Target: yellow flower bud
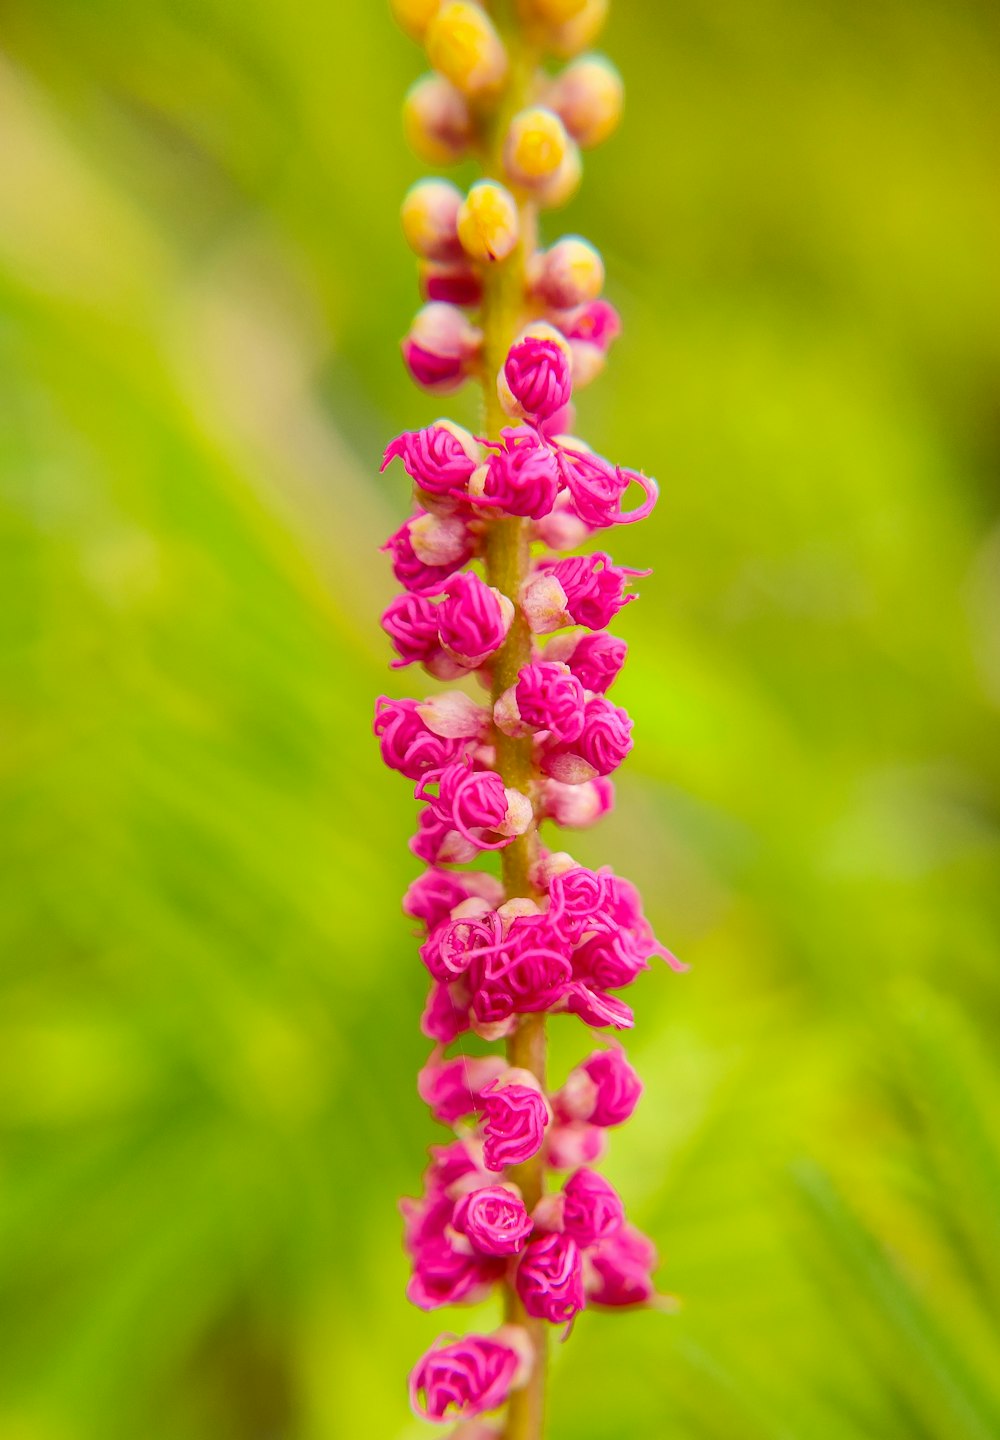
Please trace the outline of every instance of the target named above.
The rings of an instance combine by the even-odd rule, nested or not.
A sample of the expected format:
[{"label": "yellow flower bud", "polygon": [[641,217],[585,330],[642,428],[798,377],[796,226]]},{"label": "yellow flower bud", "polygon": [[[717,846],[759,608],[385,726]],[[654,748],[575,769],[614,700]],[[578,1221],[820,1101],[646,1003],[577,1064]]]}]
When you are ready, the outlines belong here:
[{"label": "yellow flower bud", "polygon": [[519,217],[516,203],[512,195],[499,183],[492,181],[481,181],[472,186],[459,212],[457,224],[459,238],[466,254],[474,260],[485,263],[501,262],[512,253],[519,240]]},{"label": "yellow flower bud", "polygon": [[582,161],[579,149],[575,143],[570,142],[563,162],[559,169],[544,186],[533,192],[541,205],[547,208],[558,208],[568,203],[579,187],[583,171]]},{"label": "yellow flower bud", "polygon": [[557,77],[548,93],[548,104],[561,116],[567,130],[582,147],[591,148],[609,137],[620,124],[624,102],[624,87],[620,74],[604,56],[590,55],[576,60]]},{"label": "yellow flower bud", "polygon": [[577,17],[586,4],[588,0],[529,0],[529,10],[540,20],[551,25],[561,25]]},{"label": "yellow flower bud", "polygon": [[403,107],[404,133],[409,144],[420,157],[435,165],[450,164],[460,161],[468,151],[473,135],[473,121],[465,98],[447,79],[432,73],[416,81],[406,96]]},{"label": "yellow flower bud", "polygon": [[401,28],[417,40],[422,40],[430,23],[440,6],[442,0],[390,0],[390,7],[394,18]]},{"label": "yellow flower bud", "polygon": [[609,9],[609,0],[585,0],[584,5],[575,16],[550,31],[547,37],[548,48],[559,58],[568,59],[580,54],[595,42],[606,22]]},{"label": "yellow flower bud", "polygon": [[506,77],[508,62],[506,50],[488,15],[477,5],[465,0],[448,0],[433,17],[426,34],[426,49],[431,65],[466,95],[477,96],[499,89]]},{"label": "yellow flower bud", "polygon": [[446,261],[460,259],[462,253],[457,233],[457,218],[463,199],[461,191],[450,182],[442,179],[424,179],[412,186],[405,197],[401,209],[402,228],[407,244],[420,257],[431,260]]},{"label": "yellow flower bud", "polygon": [[513,118],[504,144],[504,162],[507,173],[515,183],[530,188],[543,187],[557,174],[566,157],[570,144],[566,129],[560,117],[552,110],[539,107],[522,110]]},{"label": "yellow flower bud", "polygon": [[532,273],[532,288],[539,297],[555,309],[569,309],[598,298],[604,286],[605,270],[602,258],[594,246],[581,237],[570,235],[562,238],[538,257]]}]

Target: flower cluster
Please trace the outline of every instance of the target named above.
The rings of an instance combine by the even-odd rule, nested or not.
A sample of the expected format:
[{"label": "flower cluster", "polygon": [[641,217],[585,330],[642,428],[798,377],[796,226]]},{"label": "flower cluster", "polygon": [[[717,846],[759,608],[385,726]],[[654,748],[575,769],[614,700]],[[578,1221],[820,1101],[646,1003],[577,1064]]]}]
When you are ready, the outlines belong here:
[{"label": "flower cluster", "polygon": [[[412,1406],[425,1419],[463,1422],[458,1434],[483,1440],[500,1435],[482,1416],[542,1385],[543,1326],[567,1326],[585,1306],[617,1308],[653,1301],[654,1245],[627,1221],[620,1195],[593,1167],[606,1150],[608,1130],[629,1120],[643,1087],[617,1040],[605,1040],[552,1091],[544,1079],[544,1016],[571,1013],[595,1031],[626,1031],[635,1019],[623,993],[658,956],[674,971],[684,968],[656,938],[634,887],[607,867],[591,870],[540,837],[545,822],[577,830],[598,821],[614,804],[614,774],[633,748],[633,720],[608,694],[624,665],[628,647],[607,629],[634,599],[638,571],[617,565],[603,548],[570,554],[590,540],[650,515],[658,495],[651,478],[607,460],[574,435],[574,393],[599,374],[621,322],[602,292],[605,268],[595,247],[575,235],[535,250],[533,212],[563,203],[580,182],[581,151],[610,135],[622,111],[622,83],[607,60],[584,54],[604,16],[608,0],[519,0],[520,22],[501,36],[484,6],[464,0],[392,0],[399,23],[424,44],[433,72],[412,89],[403,112],[410,143],[435,164],[489,155],[491,177],[464,193],[445,179],[420,180],[405,197],[404,236],[419,258],[423,304],[403,344],[403,360],[418,385],[439,395],[477,378],[487,395],[482,437],[446,419],[397,437],[385,451],[383,469],[398,461],[413,485],[413,512],[385,545],[400,592],[381,616],[397,669],[414,666],[453,687],[425,699],[379,698],[373,727],[386,765],[410,781],[419,809],[411,851],[425,866],[404,897],[404,912],[417,923],[429,988],[421,1026],[434,1048],[418,1079],[418,1093],[452,1138],[432,1151],[420,1198],[402,1201],[411,1302],[425,1310],[478,1301],[504,1286],[509,1322],[490,1335],[441,1336],[411,1373]],[[568,66],[525,85],[522,46],[527,33]],[[464,1054],[455,1044],[463,1037],[505,1046],[506,1054]]]}]

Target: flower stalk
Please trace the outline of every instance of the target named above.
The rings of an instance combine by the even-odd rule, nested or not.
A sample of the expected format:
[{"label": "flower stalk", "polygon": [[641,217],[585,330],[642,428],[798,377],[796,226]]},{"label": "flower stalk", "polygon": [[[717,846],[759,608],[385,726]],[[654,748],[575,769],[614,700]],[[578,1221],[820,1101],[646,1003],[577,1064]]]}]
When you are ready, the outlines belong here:
[{"label": "flower stalk", "polygon": [[[442,395],[478,379],[484,394],[480,437],[447,420],[396,437],[383,463],[400,460],[414,484],[415,511],[385,546],[403,591],[381,617],[399,667],[417,664],[438,681],[478,681],[481,700],[461,688],[420,701],[379,698],[374,727],[385,763],[411,781],[422,808],[410,849],[426,867],[404,898],[404,911],[422,926],[421,958],[432,982],[421,1028],[435,1046],[418,1079],[418,1092],[453,1138],[432,1150],[421,1199],[402,1202],[412,1302],[426,1311],[503,1295],[504,1323],[490,1335],[440,1336],[410,1375],[415,1412],[435,1422],[460,1421],[453,1440],[544,1440],[548,1333],[586,1308],[654,1305],[655,1248],[626,1220],[622,1201],[595,1169],[611,1128],[629,1119],[643,1087],[618,1043],[594,1051],[552,1092],[546,1074],[546,1015],[573,1014],[594,1030],[631,1029],[632,1010],[619,995],[658,956],[683,969],[655,938],[634,888],[606,867],[593,872],[541,840],[541,824],[583,829],[614,804],[612,774],[632,748],[632,721],[608,696],[628,648],[604,629],[632,599],[632,576],[602,551],[569,555],[592,536],[648,515],[657,499],[653,480],[605,460],[573,435],[573,394],[597,376],[621,325],[602,294],[604,264],[590,243],[569,235],[543,251],[537,243],[539,212],[564,204],[581,180],[580,148],[606,139],[621,113],[621,83],[609,63],[594,55],[572,60],[597,34],[608,0],[392,0],[397,20],[424,45],[435,73],[416,83],[403,110],[410,143],[436,165],[478,155],[484,175],[465,195],[446,180],[419,181],[403,201],[403,232],[419,259],[424,304],[403,344],[403,358],[417,384]],[[504,1055],[447,1054],[467,1033],[504,1046]],[[554,77],[541,66],[546,54],[573,61]]]}]

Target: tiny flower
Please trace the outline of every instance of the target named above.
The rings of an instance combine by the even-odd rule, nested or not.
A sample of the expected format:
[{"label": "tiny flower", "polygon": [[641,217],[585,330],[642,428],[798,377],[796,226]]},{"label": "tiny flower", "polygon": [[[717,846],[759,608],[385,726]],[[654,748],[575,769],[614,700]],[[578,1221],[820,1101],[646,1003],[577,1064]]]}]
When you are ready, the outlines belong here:
[{"label": "tiny flower", "polygon": [[540,255],[532,270],[532,287],[536,295],[548,305],[558,310],[569,310],[597,299],[603,290],[605,278],[605,268],[600,254],[594,246],[580,236],[572,235],[562,238]]},{"label": "tiny flower", "polygon": [[433,302],[424,306],[415,317],[409,333],[401,345],[404,362],[416,383],[433,393],[447,393],[460,387],[467,377],[481,346],[482,336],[457,307],[438,302]]},{"label": "tiny flower", "polygon": [[476,547],[476,542],[465,520],[457,516],[442,517],[430,514],[423,514],[407,521],[381,548],[391,556],[393,573],[398,582],[414,595],[429,596],[442,594],[449,580],[472,556]]},{"label": "tiny flower", "polygon": [[532,1230],[532,1224],[518,1190],[514,1187],[491,1185],[467,1193],[456,1206],[452,1222],[454,1229],[466,1237],[479,1252],[489,1256],[505,1257],[521,1253]]},{"label": "tiny flower", "polygon": [[424,36],[431,20],[439,8],[441,0],[390,0],[390,6],[394,19],[414,39],[421,40]]},{"label": "tiny flower", "polygon": [[468,741],[460,738],[446,738],[434,733],[420,716],[418,702],[411,700],[393,700],[382,695],[377,702],[373,730],[379,741],[382,758],[387,767],[413,780],[432,770],[437,770],[462,758],[468,749]]},{"label": "tiny flower", "polygon": [[443,1234],[431,1237],[413,1250],[413,1269],[406,1293],[410,1303],[423,1310],[430,1311],[448,1305],[477,1303],[485,1299],[502,1273],[502,1265],[497,1261],[455,1244],[450,1236]]},{"label": "tiny flower", "polygon": [[615,791],[613,783],[606,777],[598,777],[580,784],[568,785],[552,779],[546,779],[541,788],[540,818],[548,818],[563,828],[578,829],[590,828],[614,808]]},{"label": "tiny flower", "polygon": [[511,347],[498,380],[498,394],[505,411],[514,417],[537,423],[555,415],[568,404],[572,390],[569,358],[566,346],[556,332],[537,333],[527,335]]},{"label": "tiny flower", "polygon": [[452,1418],[470,1419],[504,1404],[513,1389],[525,1383],[530,1373],[531,1345],[524,1331],[507,1325],[490,1336],[467,1335],[457,1339],[442,1335],[413,1370],[410,1379],[410,1399],[414,1411],[420,1418],[440,1423]]},{"label": "tiny flower", "polygon": [[514,250],[519,240],[520,224],[516,201],[507,189],[496,181],[482,180],[473,185],[461,205],[457,218],[457,232],[463,250],[470,259],[485,264],[492,264],[506,259]]},{"label": "tiny flower", "polygon": [[566,784],[579,784],[599,776],[605,776],[616,770],[633,747],[632,733],[633,723],[627,712],[602,696],[592,696],[584,706],[582,731],[577,738],[546,747],[541,763],[544,773]]},{"label": "tiny flower", "polygon": [[570,348],[574,386],[581,388],[589,385],[603,370],[610,347],[621,332],[621,321],[616,309],[607,300],[599,299],[558,316],[559,327]]},{"label": "tiny flower", "polygon": [[582,981],[574,981],[566,990],[563,1002],[566,1010],[576,1015],[593,1028],[632,1029],[635,1021],[633,1010],[625,1002],[604,992],[593,990]]},{"label": "tiny flower", "polygon": [[441,75],[431,74],[418,79],[407,94],[403,108],[404,133],[409,144],[418,155],[433,165],[457,163],[465,156],[473,139],[474,127],[468,104],[461,92]]},{"label": "tiny flower", "polygon": [[397,437],[386,449],[381,467],[383,472],[394,458],[400,458],[406,471],[420,492],[438,501],[463,495],[469,479],[480,462],[479,447],[473,436],[463,428],[446,421],[439,421],[421,431],[405,433]]},{"label": "tiny flower", "polygon": [[601,931],[589,937],[578,947],[573,956],[573,973],[575,978],[583,981],[593,990],[610,990],[624,987],[632,983],[642,971],[649,968],[647,955],[648,947],[641,944],[630,930]]},{"label": "tiny flower", "polygon": [[[504,786],[502,778],[492,771],[472,771],[464,764],[451,764],[435,775],[425,776],[416,787],[415,797],[428,803],[428,812],[436,821],[454,831],[477,849],[501,849],[530,825],[532,816],[530,801],[518,792]],[[483,832],[493,832],[502,838],[495,842],[486,841]],[[438,796],[430,796],[426,787],[432,783],[438,786]]]},{"label": "tiny flower", "polygon": [[583,1284],[583,1266],[580,1250],[573,1239],[558,1232],[548,1232],[530,1240],[518,1265],[516,1277],[517,1291],[528,1315],[556,1324],[569,1322],[583,1309],[586,1301]]},{"label": "tiny flower", "polygon": [[503,887],[497,878],[484,873],[468,872],[456,873],[430,868],[411,883],[403,899],[403,913],[421,922],[430,931],[449,918],[453,909],[471,896],[478,896],[494,907],[502,901]]},{"label": "tiny flower", "polygon": [[437,607],[431,600],[421,596],[407,594],[396,597],[385,610],[381,618],[382,627],[397,653],[398,659],[392,662],[394,668],[429,661],[439,650]]},{"label": "tiny flower", "polygon": [[[625,594],[630,576],[640,576],[648,573],[615,566],[606,553],[597,553],[542,563],[525,589],[524,608],[531,624],[533,614],[537,614],[536,596],[544,595],[548,609],[539,616],[548,629],[556,629],[567,623],[579,624],[593,630],[603,629],[625,605],[637,598],[635,594]],[[550,587],[556,583],[563,596],[562,614],[567,618],[559,621],[552,613],[558,597]]]},{"label": "tiny flower", "polygon": [[495,951],[502,938],[502,922],[484,901],[461,904],[452,911],[450,918],[435,929],[421,947],[421,958],[432,976],[441,981],[453,981],[466,973],[479,953]]},{"label": "tiny flower", "polygon": [[513,1068],[482,1092],[484,1148],[484,1163],[487,1169],[498,1172],[531,1159],[543,1145],[545,1128],[551,1120],[551,1109],[532,1072]]},{"label": "tiny flower", "polygon": [[464,1003],[457,997],[457,987],[436,981],[431,988],[421,1019],[421,1031],[426,1037],[446,1046],[469,1030],[469,1006],[467,998]]},{"label": "tiny flower", "polygon": [[615,1308],[646,1304],[656,1296],[651,1276],[659,1263],[654,1243],[634,1226],[626,1224],[618,1233],[600,1242],[587,1254],[585,1264],[585,1284],[588,1300],[596,1305]]},{"label": "tiny flower", "polygon": [[564,1185],[565,1204],[563,1214],[563,1232],[572,1238],[582,1250],[619,1233],[624,1223],[624,1206],[613,1186],[595,1171],[585,1167],[575,1171]]},{"label": "tiny flower", "polygon": [[494,721],[500,729],[512,736],[525,735],[537,731],[548,731],[555,741],[571,742],[579,739],[585,723],[585,698],[583,685],[565,665],[549,661],[538,661],[522,668],[517,681],[495,704]]},{"label": "tiny flower", "polygon": [[469,497],[477,504],[498,509],[508,514],[540,518],[549,513],[555,504],[561,483],[558,463],[554,451],[532,427],[523,426],[516,428],[505,428],[501,433],[501,440],[495,447],[497,451],[473,476],[469,484]]},{"label": "tiny flower", "polygon": [[430,1058],[418,1075],[418,1095],[431,1110],[435,1118],[445,1124],[452,1125],[463,1116],[471,1114],[480,1108],[481,1091],[498,1078],[506,1067],[503,1057],[495,1055],[481,1057],[459,1056],[450,1060],[444,1060],[439,1049]]},{"label": "tiny flower", "polygon": [[560,636],[550,641],[545,650],[546,657],[565,663],[587,691],[604,695],[619,675],[627,657],[627,643],[605,632],[596,632],[591,634]]},{"label": "tiny flower", "polygon": [[444,649],[463,665],[474,669],[502,646],[512,623],[514,612],[513,603],[497,589],[487,585],[474,574],[462,573],[453,577],[445,592],[447,597],[437,609],[438,636]]},{"label": "tiny flower", "polygon": [[570,59],[590,47],[598,37],[606,22],[609,10],[610,0],[584,0],[583,5],[574,17],[551,29],[547,37],[548,47],[559,59]]},{"label": "tiny flower", "polygon": [[522,111],[513,117],[504,144],[503,154],[505,170],[514,183],[527,188],[544,187],[558,173],[566,158],[569,147],[569,138],[562,120],[553,110],[540,107],[533,107]]},{"label": "tiny flower", "polygon": [[621,76],[608,59],[598,55],[588,55],[574,61],[555,80],[547,96],[547,102],[560,116],[569,132],[582,148],[592,148],[607,139],[620,124],[624,102],[624,88]]},{"label": "tiny flower", "polygon": [[419,268],[419,281],[421,294],[426,301],[439,301],[465,308],[476,308],[482,303],[483,287],[481,276],[471,265],[464,261],[456,263],[438,263],[426,261]]},{"label": "tiny flower", "polygon": [[574,1170],[579,1166],[592,1164],[602,1159],[607,1147],[606,1131],[596,1125],[577,1122],[553,1124],[549,1132],[546,1155],[547,1164],[553,1169],[559,1171]]},{"label": "tiny flower", "polygon": [[497,90],[505,79],[508,67],[506,50],[490,19],[480,7],[464,0],[449,0],[438,11],[429,24],[425,38],[428,57],[433,68],[445,76],[465,95],[478,96]]},{"label": "tiny flower", "polygon": [[567,492],[561,492],[550,514],[537,520],[533,528],[535,537],[549,548],[559,552],[571,551],[583,545],[592,533],[592,528],[578,517]]},{"label": "tiny flower", "polygon": [[[654,481],[633,471],[614,466],[573,439],[561,437],[558,449],[560,476],[568,492],[573,511],[593,529],[604,528],[616,524],[631,523],[648,517],[657,502],[658,490]],[[622,513],[622,500],[632,483],[638,483],[647,498],[638,508],[628,513]]]},{"label": "tiny flower", "polygon": [[583,172],[582,156],[578,147],[571,139],[567,145],[565,156],[558,170],[546,182],[536,185],[533,191],[533,197],[542,207],[554,209],[567,204],[579,187]]},{"label": "tiny flower", "polygon": [[442,179],[423,179],[413,185],[404,198],[401,209],[401,218],[404,237],[411,250],[421,258],[439,261],[455,261],[461,258],[462,251],[457,232],[457,218],[462,202],[462,193],[453,183]]},{"label": "tiny flower", "polygon": [[622,1048],[616,1045],[593,1053],[570,1073],[565,1084],[554,1100],[558,1114],[563,1118],[590,1121],[596,1126],[607,1127],[622,1124],[631,1117],[644,1089],[640,1078],[628,1061]]},{"label": "tiny flower", "polygon": [[468,977],[474,1018],[483,1023],[501,1022],[518,1013],[530,1013],[549,1009],[561,999],[572,978],[572,964],[566,948],[543,914],[517,916],[510,923],[500,942],[478,948],[472,955]]}]

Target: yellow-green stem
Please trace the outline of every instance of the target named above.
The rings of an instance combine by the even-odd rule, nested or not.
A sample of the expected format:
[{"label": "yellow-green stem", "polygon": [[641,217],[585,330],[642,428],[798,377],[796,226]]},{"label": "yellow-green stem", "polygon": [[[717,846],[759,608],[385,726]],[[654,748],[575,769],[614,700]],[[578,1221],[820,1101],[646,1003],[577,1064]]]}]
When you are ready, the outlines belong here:
[{"label": "yellow-green stem", "polygon": [[[535,244],[535,217],[531,204],[521,206],[521,240],[510,259],[494,267],[486,277],[481,320],[483,336],[484,434],[495,440],[507,421],[497,396],[496,379],[512,342],[525,320],[525,271]],[[519,671],[531,658],[531,634],[518,601],[531,562],[527,520],[503,516],[490,524],[485,546],[486,580],[514,602],[516,614],[506,641],[494,662],[492,692],[495,701],[515,682]],[[527,1328],[535,1354],[529,1383],[511,1394],[503,1440],[543,1440],[548,1338],[545,1322],[528,1318],[512,1284],[507,1286],[505,1300],[506,1319]],[[511,63],[510,82],[494,121],[487,148],[487,170],[501,176],[501,147],[510,117],[530,99],[538,57],[520,29],[510,0],[496,4],[496,18],[505,38]],[[537,780],[531,738],[513,739],[496,730],[497,768],[505,784],[537,799]],[[508,1064],[529,1070],[545,1088],[546,1040],[544,1015],[523,1016],[507,1043]],[[501,852],[503,881],[507,898],[534,896],[531,874],[539,849],[535,825]],[[537,1204],[544,1190],[544,1161],[541,1154],[506,1173],[519,1186],[528,1211]]]}]

